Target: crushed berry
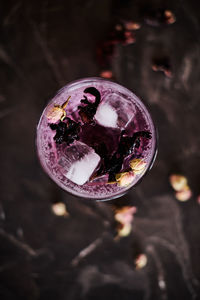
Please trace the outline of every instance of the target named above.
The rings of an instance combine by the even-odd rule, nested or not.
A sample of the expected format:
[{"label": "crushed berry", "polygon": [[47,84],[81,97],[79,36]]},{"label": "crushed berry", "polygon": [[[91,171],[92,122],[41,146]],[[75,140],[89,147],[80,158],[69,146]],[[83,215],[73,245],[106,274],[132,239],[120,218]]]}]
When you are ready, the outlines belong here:
[{"label": "crushed berry", "polygon": [[111,79],[113,76],[113,74],[111,70],[104,70],[100,72],[100,77],[108,79]]},{"label": "crushed berry", "polygon": [[78,135],[80,131],[80,123],[78,123],[74,121],[67,117],[63,120],[65,121],[61,121],[57,124],[49,124],[49,125],[52,130],[56,130],[56,135],[55,133],[54,139],[57,144],[62,144],[60,143],[66,142],[68,146],[74,142],[74,140],[79,140],[79,136]]},{"label": "crushed berry", "polygon": [[94,97],[95,95],[95,102],[93,103],[92,104],[84,94],[84,99],[81,99],[81,103],[84,104],[86,105],[84,106],[78,106],[79,112],[79,114],[84,124],[85,123],[93,123],[93,118],[96,113],[96,111],[101,99],[101,96],[99,92],[96,88],[92,87],[91,87],[84,89],[84,93],[93,95]]}]

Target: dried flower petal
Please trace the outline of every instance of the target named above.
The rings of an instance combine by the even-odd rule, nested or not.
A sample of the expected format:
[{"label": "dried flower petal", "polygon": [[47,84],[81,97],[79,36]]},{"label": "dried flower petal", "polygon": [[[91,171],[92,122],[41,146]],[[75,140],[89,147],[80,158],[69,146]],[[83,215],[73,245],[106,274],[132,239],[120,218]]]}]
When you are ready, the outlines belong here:
[{"label": "dried flower petal", "polygon": [[133,182],[135,176],[133,172],[131,171],[129,172],[125,172],[119,173],[115,175],[116,180],[119,186],[124,187],[128,186],[129,185]]},{"label": "dried flower petal", "polygon": [[132,206],[127,206],[120,208],[115,211],[115,220],[123,224],[128,224],[128,223],[130,224],[133,220],[133,215],[136,213],[137,209],[136,207]]},{"label": "dried flower petal", "polygon": [[115,219],[118,223],[117,229],[118,237],[124,237],[129,235],[132,229],[132,223],[134,216],[134,215],[137,211],[137,208],[133,206],[126,206],[115,210]]},{"label": "dried flower petal", "polygon": [[175,15],[169,10],[159,9],[161,8],[154,10],[156,9],[152,9],[152,7],[145,7],[143,10],[142,14],[144,15],[144,19],[147,24],[156,27],[162,25],[166,25],[173,24],[176,20]]},{"label": "dried flower petal", "polygon": [[165,75],[166,76],[170,78],[171,76],[172,78],[171,63],[169,57],[165,56],[160,56],[162,57],[157,57],[153,59],[152,70],[156,72],[159,71],[163,72]]},{"label": "dried flower petal", "polygon": [[192,194],[192,192],[188,186],[185,186],[183,190],[176,192],[175,196],[177,200],[185,202],[184,201],[190,200],[189,199],[191,198]]},{"label": "dried flower petal", "polygon": [[200,194],[197,198],[197,202],[200,206]]},{"label": "dried flower petal", "polygon": [[101,70],[100,76],[103,78],[111,79],[113,76],[113,75],[112,71],[108,70],[103,70],[102,72]]},{"label": "dried flower petal", "polygon": [[125,22],[125,28],[128,30],[136,30],[140,29],[141,25],[138,23],[131,21],[127,22]]},{"label": "dried flower petal", "polygon": [[159,287],[161,290],[165,290],[166,288],[166,284],[164,280],[162,279],[161,278],[158,282]]},{"label": "dried flower petal", "polygon": [[118,233],[118,237],[124,237],[128,236],[131,232],[132,228],[131,224],[126,224],[120,227],[122,228],[119,228]]},{"label": "dried flower petal", "polygon": [[132,32],[130,31],[125,31],[124,33],[125,39],[124,44],[126,45],[130,44],[135,43],[136,39],[135,41],[135,37],[134,37]]},{"label": "dried flower petal", "polygon": [[55,215],[60,216],[65,216],[69,215],[66,209],[66,205],[64,203],[60,202],[58,203],[56,203],[52,205],[52,210]]},{"label": "dried flower petal", "polygon": [[169,24],[173,24],[176,20],[176,18],[174,14],[169,10],[165,10],[164,14],[166,18],[166,23]]},{"label": "dried flower petal", "polygon": [[171,185],[174,190],[178,192],[184,189],[187,185],[187,178],[184,176],[176,174],[174,174],[170,176],[169,179]]},{"label": "dried flower petal", "polygon": [[144,254],[140,254],[136,259],[135,261],[136,269],[140,269],[146,266],[147,262],[147,256]]},{"label": "dried flower petal", "polygon": [[130,162],[130,166],[132,170],[134,173],[135,174],[141,174],[144,170],[146,166],[146,162],[141,159],[134,159]]}]

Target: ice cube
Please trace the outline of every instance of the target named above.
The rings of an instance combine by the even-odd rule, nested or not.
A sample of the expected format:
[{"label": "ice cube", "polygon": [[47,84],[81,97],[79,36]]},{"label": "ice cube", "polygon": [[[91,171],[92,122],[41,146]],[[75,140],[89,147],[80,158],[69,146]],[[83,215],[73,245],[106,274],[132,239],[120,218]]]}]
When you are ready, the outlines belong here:
[{"label": "ice cube", "polygon": [[100,160],[100,156],[97,154],[95,152],[92,148],[81,142],[77,141],[78,142],[75,142],[70,146],[66,148],[64,152],[60,155],[61,157],[59,161],[60,166],[62,167],[62,171],[65,176],[74,183],[80,185],[82,185],[86,183],[96,168]]},{"label": "ice cube", "polygon": [[131,99],[119,94],[118,94],[111,91],[105,95],[102,99],[102,101],[98,107],[95,117],[96,121],[101,125],[107,127],[111,127],[123,129],[129,124],[133,118],[135,114],[136,110],[134,102]]},{"label": "ice cube", "polygon": [[99,105],[99,107],[97,110],[96,115],[95,113],[95,118],[99,124],[103,125],[102,126],[115,128],[119,127],[117,126],[118,116],[116,110],[111,106],[109,104],[105,103],[106,104]]}]

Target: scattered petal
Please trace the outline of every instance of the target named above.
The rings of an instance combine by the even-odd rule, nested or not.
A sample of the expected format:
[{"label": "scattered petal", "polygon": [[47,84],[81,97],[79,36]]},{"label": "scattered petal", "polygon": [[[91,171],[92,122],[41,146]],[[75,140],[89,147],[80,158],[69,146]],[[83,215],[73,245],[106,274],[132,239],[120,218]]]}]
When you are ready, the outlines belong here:
[{"label": "scattered petal", "polygon": [[120,226],[120,228],[118,230],[118,237],[124,237],[128,236],[131,232],[132,228],[131,224],[127,224]]},{"label": "scattered petal", "polygon": [[163,72],[167,77],[172,77],[172,74],[170,61],[168,57],[161,57],[157,58],[154,58],[153,61],[152,70],[156,72],[159,71]]},{"label": "scattered petal", "polygon": [[169,10],[165,10],[164,14],[166,18],[166,22],[167,24],[171,24],[175,23],[176,19],[175,15]]},{"label": "scattered petal", "polygon": [[197,198],[197,202],[200,206],[200,194]]},{"label": "scattered petal", "polygon": [[132,227],[132,222],[135,214],[137,210],[137,208],[132,206],[126,206],[115,210],[115,219],[118,223],[117,228],[118,237],[123,237],[127,236],[131,233]]},{"label": "scattered petal", "polygon": [[138,23],[131,21],[127,21],[129,22],[125,22],[125,28],[128,30],[137,30],[141,28],[141,25]]},{"label": "scattered petal", "polygon": [[136,259],[135,261],[136,269],[140,269],[146,266],[148,259],[147,261],[147,256],[144,254],[140,254]]},{"label": "scattered petal", "polygon": [[166,288],[166,284],[164,280],[162,279],[161,278],[158,282],[158,284],[161,290],[167,289]]},{"label": "scattered petal", "polygon": [[100,76],[103,78],[110,79],[114,76],[113,75],[112,71],[108,70],[104,70],[102,72],[101,70]]},{"label": "scattered petal", "polygon": [[125,31],[124,33],[125,39],[124,43],[125,45],[135,43],[135,37],[134,37],[132,32],[130,31]]},{"label": "scattered petal", "polygon": [[187,184],[188,184],[187,179],[185,176],[176,174],[174,174],[169,177],[169,179],[170,183],[173,189],[178,192],[186,188]]},{"label": "scattered petal", "polygon": [[142,13],[143,17],[144,15],[144,20],[147,24],[151,26],[156,27],[163,25],[169,25],[173,24],[176,20],[175,16],[170,10],[160,9],[154,9],[151,7],[145,7],[145,8]]},{"label": "scattered petal", "polygon": [[130,166],[132,170],[134,173],[135,174],[140,174],[144,171],[146,166],[146,162],[141,159],[134,159],[130,162]]},{"label": "scattered petal", "polygon": [[127,206],[120,208],[115,211],[115,220],[123,224],[128,224],[128,223],[130,224],[133,220],[133,215],[136,213],[137,209],[136,207],[132,206]]},{"label": "scattered petal", "polygon": [[176,192],[175,196],[177,200],[185,202],[184,201],[190,200],[189,199],[191,198],[192,194],[192,192],[188,186],[186,186],[183,190]]},{"label": "scattered petal", "polygon": [[60,216],[67,216],[70,214],[67,212],[66,205],[64,203],[60,202],[56,203],[52,205],[52,210],[55,215]]},{"label": "scattered petal", "polygon": [[119,186],[124,187],[128,186],[129,185],[133,182],[135,176],[133,172],[131,171],[127,172],[124,172],[116,174],[116,176],[115,177],[117,182]]}]

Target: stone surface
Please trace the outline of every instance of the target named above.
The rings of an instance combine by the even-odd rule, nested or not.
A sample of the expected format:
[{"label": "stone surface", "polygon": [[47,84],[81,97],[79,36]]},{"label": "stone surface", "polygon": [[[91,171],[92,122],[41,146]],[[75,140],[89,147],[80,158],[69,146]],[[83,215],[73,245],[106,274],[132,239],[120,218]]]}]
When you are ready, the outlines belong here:
[{"label": "stone surface", "polygon": [[[110,0],[94,1],[89,0],[49,1],[4,1],[0,5],[0,29],[1,33],[0,48],[0,129],[1,133],[0,154],[0,299],[5,300],[20,299],[41,300],[118,299],[187,300],[199,298],[200,264],[200,207],[196,200],[199,194],[200,136],[199,115],[200,75],[199,44],[200,22],[200,3],[194,0],[166,1],[161,0],[153,1]],[[37,159],[35,148],[35,134],[37,122],[45,105],[58,89],[70,81],[83,77],[98,76],[103,70],[96,57],[96,47],[106,40],[114,27],[123,20],[139,23],[141,26],[134,34],[135,43],[126,44],[118,43],[114,50],[114,54],[110,61],[110,66],[115,81],[133,90],[149,108],[157,126],[159,134],[159,153],[153,168],[140,184],[121,199],[106,203],[97,203],[80,199],[70,196],[56,186],[43,172]],[[137,207],[137,212],[134,217],[132,233],[128,237],[114,240],[114,214],[111,205],[122,206],[132,205]],[[194,196],[185,203],[177,202],[168,180],[170,174],[179,172],[187,177]],[[162,24],[158,26],[148,20],[148,8],[156,12],[160,9],[170,10],[175,14],[176,22],[170,25]],[[54,202],[65,202],[69,215],[63,217],[54,215],[51,208]],[[160,71],[155,71],[154,62],[163,58],[171,64],[171,74]],[[147,265],[139,270],[135,268],[134,261],[143,252],[147,257]]]}]

